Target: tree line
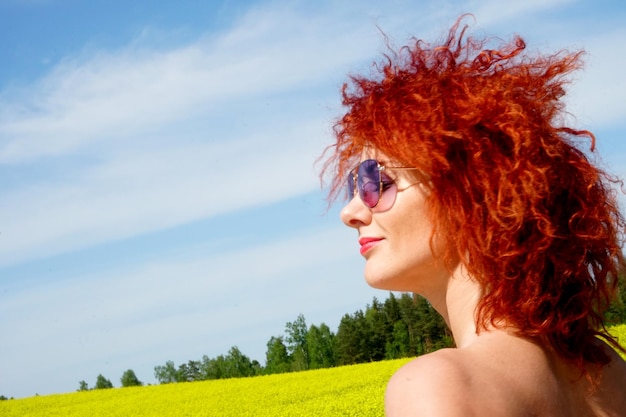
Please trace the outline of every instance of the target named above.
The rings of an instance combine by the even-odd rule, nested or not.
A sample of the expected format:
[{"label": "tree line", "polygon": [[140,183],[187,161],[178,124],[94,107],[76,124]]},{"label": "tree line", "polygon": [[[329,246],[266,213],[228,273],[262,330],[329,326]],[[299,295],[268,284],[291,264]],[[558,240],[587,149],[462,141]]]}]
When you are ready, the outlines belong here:
[{"label": "tree line", "polygon": [[308,325],[304,316],[300,314],[294,321],[286,323],[284,335],[271,336],[266,345],[265,366],[251,359],[234,346],[226,354],[211,358],[205,355],[199,360],[191,360],[178,366],[171,361],[154,368],[154,375],[159,383],[198,381],[213,379],[232,378],[300,371],[415,356],[453,345],[452,338],[442,318],[423,297],[402,294],[398,297],[391,293],[383,303],[375,298],[366,308],[343,316],[335,334],[325,323]]},{"label": "tree line", "polygon": [[[384,303],[375,298],[365,308],[343,316],[335,333],[325,323],[308,325],[304,316],[300,313],[294,321],[286,323],[284,334],[271,336],[266,345],[265,365],[250,358],[233,345],[227,353],[213,358],[207,356],[176,365],[172,360],[154,367],[154,375],[159,384],[255,376],[291,372],[415,356],[453,345],[453,340],[442,318],[423,297],[407,294],[395,295],[391,292]],[[91,389],[84,380],[79,382],[78,391],[112,388],[114,384],[102,375],[98,375],[95,385]],[[130,368],[120,377],[121,387],[144,385]]]},{"label": "tree line", "polygon": [[[382,302],[375,298],[365,308],[343,316],[335,334],[325,323],[308,325],[304,316],[300,314],[293,322],[286,323],[284,334],[270,337],[266,345],[265,365],[251,359],[234,346],[225,354],[212,358],[205,355],[198,360],[190,360],[177,366],[172,360],[154,367],[154,375],[159,384],[255,376],[323,368],[416,356],[454,345],[451,335],[444,321],[427,300],[418,295],[405,293],[398,295],[389,292],[388,298]],[[626,282],[620,279],[618,298],[612,303],[605,316],[606,325],[626,323]],[[122,386],[143,385],[129,369],[121,378]],[[109,388],[113,385],[99,374],[95,388]]]},{"label": "tree line", "polygon": [[442,318],[423,297],[407,294],[395,295],[391,293],[383,303],[374,298],[366,308],[343,316],[335,334],[325,323],[308,325],[304,316],[300,314],[293,322],[286,323],[284,335],[271,336],[266,345],[265,366],[251,359],[234,346],[226,354],[211,358],[205,355],[200,360],[192,360],[176,366],[171,360],[154,368],[154,375],[159,383],[184,382],[283,373],[415,356],[453,345],[451,336]]},{"label": "tree line", "polygon": [[[284,334],[271,336],[266,345],[265,365],[251,359],[234,346],[225,354],[212,358],[205,355],[201,358],[177,365],[172,361],[154,367],[154,375],[159,384],[242,377],[300,371],[391,359],[418,356],[441,348],[453,346],[453,340],[443,319],[422,296],[404,293],[397,296],[390,292],[388,298],[381,303],[376,297],[366,307],[351,314],[344,314],[335,333],[325,323],[308,325],[302,313],[292,322],[286,323]],[[612,303],[605,316],[606,325],[626,323],[626,282],[622,278],[619,282],[618,298]],[[84,380],[79,382],[78,391],[113,388],[113,383],[100,373],[92,389]],[[143,385],[132,369],[127,369],[119,379],[122,387]],[[0,400],[6,400],[6,396],[0,396]]]},{"label": "tree line", "polygon": [[[135,373],[132,369],[127,369],[129,370],[125,371],[120,379],[121,387],[141,386],[144,384],[137,377]],[[113,388],[114,386],[110,380],[106,378],[100,373],[97,377],[95,385],[92,389],[104,389]],[[86,391],[90,390],[87,382],[82,379],[79,383],[79,387],[77,391]]]}]

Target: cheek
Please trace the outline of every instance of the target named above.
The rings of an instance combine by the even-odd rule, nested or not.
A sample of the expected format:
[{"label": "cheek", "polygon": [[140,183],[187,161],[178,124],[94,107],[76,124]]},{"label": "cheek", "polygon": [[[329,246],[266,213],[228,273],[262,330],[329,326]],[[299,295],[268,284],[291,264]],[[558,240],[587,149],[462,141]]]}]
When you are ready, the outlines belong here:
[{"label": "cheek", "polygon": [[416,209],[409,213],[406,213],[402,220],[395,225],[396,237],[394,244],[396,250],[408,256],[412,255],[420,257],[431,254],[431,240],[433,233],[433,227],[426,214],[423,210]]}]

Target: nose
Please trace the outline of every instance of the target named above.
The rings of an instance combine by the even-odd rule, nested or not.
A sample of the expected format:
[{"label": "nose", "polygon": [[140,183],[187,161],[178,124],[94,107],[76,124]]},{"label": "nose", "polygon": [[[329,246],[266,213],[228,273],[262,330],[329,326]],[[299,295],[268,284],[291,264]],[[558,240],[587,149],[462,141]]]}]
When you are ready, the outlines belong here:
[{"label": "nose", "polygon": [[342,221],[347,227],[357,228],[363,225],[367,225],[371,222],[372,214],[371,210],[367,207],[356,194],[342,209],[340,215]]}]

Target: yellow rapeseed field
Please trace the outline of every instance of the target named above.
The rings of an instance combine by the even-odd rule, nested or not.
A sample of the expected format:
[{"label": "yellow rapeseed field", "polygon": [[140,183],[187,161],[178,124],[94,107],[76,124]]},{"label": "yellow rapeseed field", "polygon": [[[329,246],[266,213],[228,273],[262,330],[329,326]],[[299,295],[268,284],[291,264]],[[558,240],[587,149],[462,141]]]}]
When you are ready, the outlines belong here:
[{"label": "yellow rapeseed field", "polygon": [[[621,325],[614,326],[608,329],[613,336],[617,337],[618,341],[622,346],[626,347],[626,324],[619,324]],[[621,356],[625,359],[626,359],[626,355],[622,352],[620,352]]]},{"label": "yellow rapeseed field", "polygon": [[[27,398],[0,402],[0,417],[49,417],[180,416],[209,416],[213,417],[234,416],[240,417],[287,416],[357,416],[362,417],[383,416],[383,398],[385,387],[392,374],[410,359],[396,360],[286,374],[247,378],[99,390]],[[619,338],[620,343],[626,343],[626,323],[610,328],[611,333]]]},{"label": "yellow rapeseed field", "polygon": [[396,360],[285,374],[246,378],[98,390],[27,398],[0,402],[0,417],[50,417],[177,416],[205,416],[218,417],[225,416],[252,417],[275,416],[353,416],[366,417],[383,415],[383,397],[386,384],[393,373],[410,359]]}]

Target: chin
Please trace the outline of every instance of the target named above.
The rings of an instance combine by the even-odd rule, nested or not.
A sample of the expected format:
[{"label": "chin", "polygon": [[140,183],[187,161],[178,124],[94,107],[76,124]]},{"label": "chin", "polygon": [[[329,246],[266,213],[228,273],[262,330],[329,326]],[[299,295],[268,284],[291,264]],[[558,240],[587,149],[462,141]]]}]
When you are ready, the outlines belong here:
[{"label": "chin", "polygon": [[392,284],[394,283],[388,279],[374,278],[368,278],[366,274],[365,279],[366,283],[371,287],[375,289],[390,291],[402,291]]},{"label": "chin", "polygon": [[416,288],[412,279],[403,275],[375,274],[366,270],[364,276],[366,283],[372,288],[380,290],[398,292],[416,292]]}]

